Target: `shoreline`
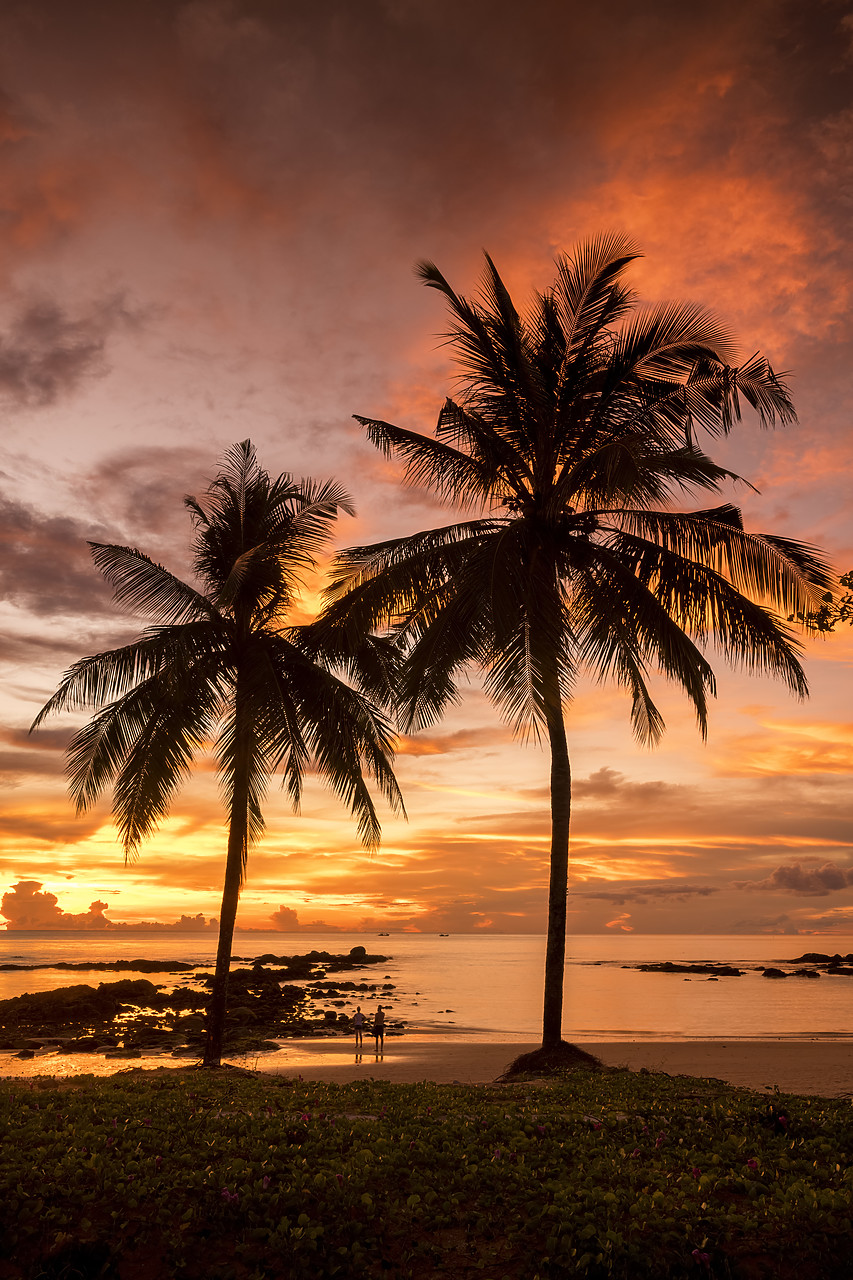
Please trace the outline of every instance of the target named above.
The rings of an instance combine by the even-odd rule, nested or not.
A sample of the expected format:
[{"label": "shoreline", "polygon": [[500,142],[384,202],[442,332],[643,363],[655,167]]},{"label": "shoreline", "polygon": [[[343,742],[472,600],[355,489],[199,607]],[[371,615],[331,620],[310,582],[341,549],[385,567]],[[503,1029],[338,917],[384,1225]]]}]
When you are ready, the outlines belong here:
[{"label": "shoreline", "polygon": [[[841,1040],[779,1040],[630,1041],[578,1042],[608,1067],[721,1080],[738,1087],[828,1097],[853,1097],[853,1042]],[[228,1064],[267,1074],[339,1083],[370,1079],[393,1082],[492,1085],[515,1057],[538,1047],[538,1042],[473,1042],[452,1037],[441,1040],[411,1037],[387,1038],[383,1055],[376,1055],[372,1040],[358,1058],[350,1038],[291,1041],[276,1053],[230,1060]],[[192,1065],[191,1061],[159,1056],[94,1061],[90,1055],[39,1055],[29,1060],[0,1061],[0,1078],[5,1084],[53,1075],[58,1081],[93,1075],[103,1078],[129,1070],[178,1069]]]}]

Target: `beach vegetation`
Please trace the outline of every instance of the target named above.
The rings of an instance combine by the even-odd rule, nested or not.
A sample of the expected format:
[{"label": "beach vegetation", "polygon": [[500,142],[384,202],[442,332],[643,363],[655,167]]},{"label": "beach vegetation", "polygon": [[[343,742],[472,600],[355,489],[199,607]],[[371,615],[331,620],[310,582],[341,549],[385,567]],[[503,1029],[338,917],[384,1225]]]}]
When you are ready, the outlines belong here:
[{"label": "beach vegetation", "polygon": [[105,1079],[4,1081],[0,1090],[0,1273],[8,1280],[36,1277],[185,1277],[189,1280],[430,1279],[435,1276],[492,1280],[634,1279],[835,1280],[848,1276],[853,1169],[853,1114],[849,1101],[737,1090],[716,1081],[621,1071],[583,1072],[503,1086],[398,1085],[370,1080],[341,1085],[246,1073],[187,1071],[124,1073]]},{"label": "beach vegetation", "polygon": [[779,678],[800,698],[808,692],[796,633],[785,620],[813,611],[833,578],[815,549],[787,538],[746,531],[740,509],[727,500],[708,508],[706,498],[741,479],[703,452],[702,438],[728,435],[747,409],[763,428],[796,421],[787,386],[761,353],[742,360],[727,329],[704,308],[683,302],[641,308],[625,277],[639,251],[619,235],[602,235],[557,258],[556,281],[520,312],[488,255],[479,294],[473,299],[458,294],[432,262],[418,266],[421,282],[441,295],[451,318],[446,337],[459,371],[459,391],[440,408],[434,435],[370,418],[356,418],[382,453],[403,461],[405,483],[430,490],[459,514],[447,525],[340,553],[326,617],[358,634],[391,625],[408,655],[399,689],[402,723],[412,731],[432,725],[459,696],[459,678],[473,666],[483,670],[486,693],[521,739],[546,740],[550,754],[551,842],[542,1044],[548,1051],[561,1044],[572,775],[565,719],[581,675],[614,682],[630,694],[632,730],[642,744],[655,745],[665,728],[650,682],[658,673],[683,688],[704,736],[715,679],[708,651],[750,671]]},{"label": "beach vegetation", "polygon": [[367,635],[350,644],[325,627],[322,635],[298,620],[300,593],[332,535],[338,512],[353,513],[348,493],[336,483],[297,482],[287,473],[272,477],[260,467],[252,442],[247,440],[230,448],[204,497],[184,499],[195,527],[191,562],[199,585],[189,585],[133,547],[90,542],[94,562],[113,589],[118,606],[148,615],[152,623],[137,641],[75,662],[36,718],[33,729],[54,713],[95,708],[94,717],[72,737],[68,750],[69,789],[79,812],[89,809],[112,784],[114,817],[126,857],[132,859],[169,810],[176,793],[200,755],[212,753],[227,816],[228,836],[217,957],[206,1026],[205,1065],[216,1066],[221,1058],[234,925],[250,845],[264,833],[263,800],[271,777],[277,773],[296,811],[309,765],[352,810],[363,844],[373,849],[380,839],[380,823],[368,783],[371,778],[394,810],[403,806],[393,770],[394,732],[380,706],[388,701],[393,682],[394,650],[389,641]]},{"label": "beach vegetation", "polygon": [[[837,592],[828,591],[822,596],[819,607],[813,610],[797,614],[796,619],[810,631],[823,634],[835,631],[837,626],[845,624],[853,624],[853,569],[839,577]],[[794,621],[795,615],[790,615],[788,621]]]}]

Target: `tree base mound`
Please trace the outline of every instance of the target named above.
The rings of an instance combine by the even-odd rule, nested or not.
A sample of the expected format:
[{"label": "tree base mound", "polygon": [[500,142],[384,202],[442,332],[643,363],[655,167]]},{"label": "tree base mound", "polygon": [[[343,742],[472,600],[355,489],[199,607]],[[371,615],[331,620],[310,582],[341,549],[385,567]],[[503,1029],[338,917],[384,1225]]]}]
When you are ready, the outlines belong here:
[{"label": "tree base mound", "polygon": [[541,1048],[518,1056],[498,1079],[501,1083],[527,1076],[552,1076],[575,1070],[600,1071],[603,1067],[601,1060],[574,1045],[562,1040],[558,1045]]}]

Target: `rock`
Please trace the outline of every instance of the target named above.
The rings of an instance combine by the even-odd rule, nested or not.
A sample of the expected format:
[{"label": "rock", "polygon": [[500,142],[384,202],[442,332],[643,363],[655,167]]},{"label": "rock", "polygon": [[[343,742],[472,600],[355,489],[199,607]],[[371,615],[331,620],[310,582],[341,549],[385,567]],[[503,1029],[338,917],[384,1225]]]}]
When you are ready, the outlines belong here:
[{"label": "rock", "polygon": [[[227,1013],[227,1017],[231,1020],[242,1023],[255,1022],[259,1019],[252,1009],[242,1006],[237,1007],[228,1009]],[[186,1027],[186,1023],[190,1020],[186,1019],[182,1023],[182,1027]]]},{"label": "rock", "polygon": [[176,1029],[182,1034],[190,1033],[198,1031],[203,1031],[205,1028],[205,1019],[199,1015],[190,1015],[180,1019]]},{"label": "rock", "polygon": [[125,979],[116,982],[99,984],[97,989],[85,984],[81,984],[24,995],[0,1002],[0,1024],[63,1026],[71,1023],[104,1021],[112,1018],[127,1005],[149,1006],[157,997],[159,988],[146,979],[133,980]]},{"label": "rock", "polygon": [[773,979],[780,979],[785,978],[790,975],[780,969],[771,967],[769,968],[765,968],[762,972],[762,977]]},{"label": "rock", "polygon": [[15,1054],[14,1056],[19,1059],[23,1059],[27,1060],[35,1058],[35,1051],[31,1049],[22,1049]]},{"label": "rock", "polygon": [[743,971],[733,966],[720,964],[680,964],[668,961],[666,962],[648,963],[622,966],[626,968],[633,968],[643,972],[684,973],[708,975],[720,977],[725,976],[742,976]]}]

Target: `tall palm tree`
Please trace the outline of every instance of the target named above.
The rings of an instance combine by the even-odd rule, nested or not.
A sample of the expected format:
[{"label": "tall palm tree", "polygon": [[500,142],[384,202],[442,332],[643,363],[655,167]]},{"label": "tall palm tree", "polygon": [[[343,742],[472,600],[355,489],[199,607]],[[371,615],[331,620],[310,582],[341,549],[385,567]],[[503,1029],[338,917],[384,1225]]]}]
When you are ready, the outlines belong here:
[{"label": "tall palm tree", "polygon": [[94,718],[72,738],[68,755],[70,791],[80,813],[92,805],[106,786],[114,782],[113,810],[127,859],[135,857],[142,841],[154,831],[199,753],[211,746],[228,817],[228,840],[216,967],[208,1017],[204,1065],[217,1066],[221,1060],[233,931],[249,846],[263,834],[262,802],[270,777],[279,770],[295,810],[299,806],[305,770],[310,763],[353,811],[364,844],[376,846],[381,829],[364,775],[371,775],[393,808],[403,808],[392,766],[394,738],[390,724],[373,702],[388,697],[394,656],[388,643],[368,637],[345,649],[328,630],[323,637],[287,619],[306,575],[329,539],[337,511],[353,512],[347,493],[335,483],[294,482],[286,473],[273,479],[260,468],[249,440],[230,448],[204,499],[185,498],[194,523],[193,566],[200,587],[189,586],[136,548],[90,543],[94,561],[114,590],[118,604],[150,614],[153,624],[132,644],[77,661],[36,718],[33,729],[50,713],[96,707]]},{"label": "tall palm tree", "polygon": [[453,322],[447,335],[460,371],[461,393],[441,408],[434,438],[378,420],[357,418],[383,454],[403,459],[407,483],[425,487],[474,517],[382,544],[349,549],[338,557],[327,617],[360,633],[393,622],[409,652],[401,693],[405,724],[418,728],[432,723],[457,696],[457,676],[472,663],[484,670],[486,692],[520,736],[546,734],[550,745],[551,848],[542,1048],[561,1044],[571,784],[565,717],[579,673],[614,679],[631,694],[633,731],[644,743],[656,743],[665,725],[648,689],[648,673],[655,669],[684,687],[704,736],[715,676],[703,651],[710,643],[729,661],[779,677],[801,698],[807,691],[797,644],[783,617],[813,607],[829,571],[811,548],[776,536],[745,533],[739,509],[728,503],[687,513],[673,511],[672,498],[715,490],[736,476],[711,461],[697,445],[697,433],[726,434],[740,418],[744,400],[764,427],[796,420],[787,389],[760,354],[735,367],[733,342],[717,320],[697,306],[675,303],[641,310],[623,278],[637,251],[621,237],[606,234],[557,259],[556,282],[520,314],[489,256],[478,298],[458,296],[431,262],[418,266],[420,279],[443,296]]}]

